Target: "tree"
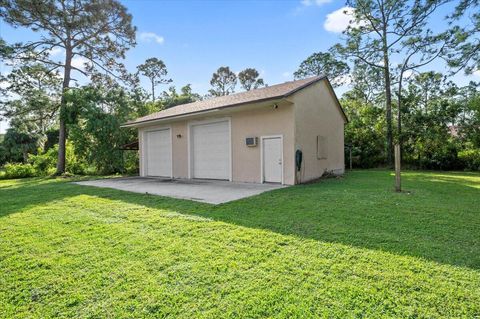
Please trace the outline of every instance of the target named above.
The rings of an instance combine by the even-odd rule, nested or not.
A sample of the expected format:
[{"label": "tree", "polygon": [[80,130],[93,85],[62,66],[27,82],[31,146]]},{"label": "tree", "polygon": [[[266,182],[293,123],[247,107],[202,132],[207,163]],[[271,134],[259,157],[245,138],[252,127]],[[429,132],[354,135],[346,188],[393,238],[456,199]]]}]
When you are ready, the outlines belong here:
[{"label": "tree", "polygon": [[4,157],[4,161],[11,162],[27,162],[29,154],[35,154],[40,145],[40,136],[36,133],[37,129],[34,124],[30,122],[26,122],[16,119],[12,119],[10,122],[10,126],[5,135],[2,144],[5,154],[1,157]]},{"label": "tree", "polygon": [[234,93],[235,87],[237,83],[237,77],[235,73],[227,66],[223,66],[218,68],[216,72],[212,75],[210,82],[213,88],[208,91],[213,96],[221,96],[228,95]]},{"label": "tree", "polygon": [[383,112],[382,108],[378,107],[373,103],[366,102],[362,96],[358,96],[354,90],[345,93],[342,98],[341,103],[346,113],[349,120],[349,124],[345,126],[345,144],[352,148],[353,162],[355,167],[367,168],[376,167],[384,163],[385,157],[385,149],[384,145],[385,133],[385,121],[381,116]]},{"label": "tree", "polygon": [[[381,0],[348,0],[347,5],[353,8],[353,23],[345,30],[346,40],[344,45],[336,45],[335,50],[343,55],[360,61],[374,68],[382,70],[384,87],[387,148],[387,161],[390,166],[393,162],[392,85],[398,83],[398,103],[401,104],[402,81],[405,73],[430,63],[441,54],[445,46],[445,34],[434,36],[428,26],[428,20],[438,8],[449,0],[417,0],[413,1]],[[401,130],[400,116],[402,109],[399,104],[398,130]],[[392,60],[400,61],[397,66],[393,65]]]},{"label": "tree", "polygon": [[75,121],[69,124],[69,140],[73,142],[77,156],[88,163],[91,167],[95,167],[98,173],[106,174],[122,172],[124,167],[122,152],[120,146],[136,139],[136,133],[130,129],[121,129],[120,125],[130,119],[135,112],[136,104],[132,93],[127,91],[118,84],[102,81],[83,87],[72,89],[67,93],[67,105],[76,111]]},{"label": "tree", "polygon": [[[480,15],[479,11],[480,7],[480,0],[461,0],[458,4],[453,14],[449,16],[452,27],[450,31],[454,37],[455,40],[449,48],[445,55],[446,60],[455,73],[463,69],[465,73],[470,74],[480,69],[480,40],[479,36],[480,32]],[[452,25],[458,21],[465,17],[464,21],[470,19],[469,24],[463,25]]]},{"label": "tree", "polygon": [[252,68],[247,68],[239,73],[238,76],[239,81],[243,89],[247,90],[245,91],[249,91],[252,89],[256,89],[265,85],[263,79],[259,77],[259,73],[256,69]]},{"label": "tree", "polygon": [[43,64],[28,64],[14,69],[6,76],[0,80],[3,85],[0,91],[6,98],[0,101],[0,115],[7,118],[33,122],[38,128],[38,133],[43,135],[53,122],[57,114],[60,105],[61,81],[58,72],[50,72]]},{"label": "tree", "polygon": [[138,70],[141,74],[149,79],[151,86],[152,97],[152,101],[155,102],[155,88],[157,85],[170,83],[173,80],[165,78],[168,73],[166,66],[163,61],[156,58],[149,58],[142,64],[137,67]]},{"label": "tree", "polygon": [[[13,58],[23,61],[27,60],[41,62],[48,66],[50,70],[63,69],[62,93],[59,122],[59,146],[57,166],[57,175],[65,172],[66,121],[63,116],[65,112],[65,95],[70,85],[72,78],[72,71],[76,71],[88,77],[90,70],[99,69],[107,73],[113,74],[117,71],[122,71],[123,65],[117,61],[124,58],[126,50],[135,44],[135,28],[131,23],[132,17],[118,0],[44,0],[40,1],[24,0],[0,0],[0,16],[8,23],[15,27],[25,27],[41,34],[38,40],[15,44]],[[56,60],[51,53],[55,48],[64,51],[64,61]],[[74,58],[84,59],[87,63],[84,70],[72,64]]]},{"label": "tree", "polygon": [[373,68],[366,64],[358,60],[357,59],[354,63],[353,69],[350,75],[352,89],[348,94],[353,98],[361,100],[366,104],[371,104],[380,105],[384,103],[384,94],[381,69]]},{"label": "tree", "polygon": [[333,86],[340,86],[346,82],[346,76],[350,70],[348,64],[335,58],[334,55],[328,52],[318,52],[311,55],[301,63],[297,71],[294,72],[294,76],[296,79],[300,79],[308,77],[324,75],[330,80]]},{"label": "tree", "polygon": [[199,94],[193,92],[190,84],[188,84],[181,88],[179,95],[174,86],[170,87],[167,91],[163,92],[162,104],[165,109],[173,107],[179,105],[194,102],[202,99]]}]

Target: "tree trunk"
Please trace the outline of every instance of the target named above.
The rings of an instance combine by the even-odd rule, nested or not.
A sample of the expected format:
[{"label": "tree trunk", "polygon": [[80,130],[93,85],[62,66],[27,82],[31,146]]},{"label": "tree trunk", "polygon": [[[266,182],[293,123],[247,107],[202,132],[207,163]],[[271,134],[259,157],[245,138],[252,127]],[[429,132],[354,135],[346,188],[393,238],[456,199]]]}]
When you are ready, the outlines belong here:
[{"label": "tree trunk", "polygon": [[155,102],[155,85],[153,80],[151,81],[152,95],[152,101]]},{"label": "tree trunk", "polygon": [[69,46],[66,49],[66,54],[64,72],[64,77],[62,87],[62,93],[60,109],[59,132],[59,139],[58,156],[56,174],[59,175],[65,173],[66,163],[66,132],[67,134],[65,119],[64,119],[66,107],[65,95],[66,91],[69,87],[70,80],[71,76],[71,70],[72,50]]},{"label": "tree trunk", "polygon": [[397,126],[398,142],[399,148],[400,162],[402,159],[402,86],[403,74],[403,70],[400,74],[399,84],[398,91],[398,107],[397,122]]},{"label": "tree trunk", "polygon": [[393,163],[393,136],[392,113],[392,106],[391,85],[388,50],[386,29],[384,29],[383,44],[383,53],[384,67],[385,87],[386,109],[386,121],[387,129],[386,133],[387,141],[387,164],[392,167]]}]

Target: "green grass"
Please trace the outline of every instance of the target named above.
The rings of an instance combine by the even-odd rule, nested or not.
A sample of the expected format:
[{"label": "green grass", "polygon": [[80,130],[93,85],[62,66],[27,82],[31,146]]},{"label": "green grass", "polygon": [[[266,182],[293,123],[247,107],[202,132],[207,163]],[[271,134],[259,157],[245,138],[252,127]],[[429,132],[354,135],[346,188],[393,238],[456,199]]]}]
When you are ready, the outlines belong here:
[{"label": "green grass", "polygon": [[394,194],[392,173],[385,171],[353,171],[342,179],[333,179],[314,184],[281,189],[247,199],[216,206],[181,200],[75,185],[61,179],[0,180],[0,318],[339,318],[480,318],[480,175],[472,173],[409,172],[404,174],[404,188],[411,193]]}]

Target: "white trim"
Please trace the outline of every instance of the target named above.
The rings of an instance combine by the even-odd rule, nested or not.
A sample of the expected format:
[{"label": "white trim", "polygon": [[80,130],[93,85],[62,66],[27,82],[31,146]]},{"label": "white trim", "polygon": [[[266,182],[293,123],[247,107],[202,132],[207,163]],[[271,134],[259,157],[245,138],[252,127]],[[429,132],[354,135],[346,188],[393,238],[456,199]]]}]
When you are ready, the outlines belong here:
[{"label": "white trim", "polygon": [[284,162],[285,158],[284,153],[283,138],[283,134],[278,134],[280,135],[272,135],[260,136],[260,150],[261,156],[260,161],[261,173],[261,183],[265,183],[264,178],[264,162],[263,157],[265,156],[263,155],[264,141],[266,139],[270,139],[279,138],[281,143],[282,162],[281,167],[282,165],[281,172],[281,184],[284,185]]},{"label": "white trim", "polygon": [[229,171],[229,176],[228,180],[232,182],[232,175],[233,167],[232,163],[233,159],[232,152],[232,136],[231,129],[232,131],[231,121],[231,117],[223,117],[221,118],[214,118],[202,120],[192,120],[187,123],[188,127],[187,132],[188,138],[187,138],[188,174],[188,178],[191,179],[193,178],[192,161],[191,157],[193,155],[191,150],[192,146],[191,139],[192,135],[191,130],[193,126],[216,123],[219,122],[223,122],[227,121],[229,126],[229,154],[230,158],[229,163],[230,164]]},{"label": "white trim", "polygon": [[[141,161],[143,168],[142,167],[143,174],[142,176],[148,177],[148,167],[147,163],[146,156],[147,147],[144,147],[143,143],[145,143],[146,139],[146,133],[158,131],[163,131],[168,130],[170,134],[170,150],[171,154],[170,163],[171,168],[170,173],[170,178],[173,178],[173,139],[172,128],[169,124],[169,126],[156,127],[152,127],[147,129],[143,129],[142,132],[142,159]],[[160,176],[163,177],[169,177],[167,176]]]},{"label": "white trim", "polygon": [[144,175],[143,158],[144,160],[143,151],[143,130],[140,130],[140,128],[137,132],[139,143],[139,165],[139,176],[143,177]]}]

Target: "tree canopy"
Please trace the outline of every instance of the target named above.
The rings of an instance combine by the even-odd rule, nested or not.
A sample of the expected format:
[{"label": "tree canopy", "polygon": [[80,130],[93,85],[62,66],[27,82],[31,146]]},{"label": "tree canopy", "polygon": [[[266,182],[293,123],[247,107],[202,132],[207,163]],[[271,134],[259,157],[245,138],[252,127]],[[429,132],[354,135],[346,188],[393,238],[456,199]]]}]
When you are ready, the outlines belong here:
[{"label": "tree canopy", "polygon": [[335,58],[335,56],[329,52],[316,52],[305,59],[300,65],[297,71],[294,72],[294,77],[297,79],[307,78],[308,77],[324,75],[329,79],[334,87],[347,83],[347,76],[350,70],[348,64]]},{"label": "tree canopy", "polygon": [[218,68],[216,72],[212,74],[212,79],[211,77],[210,83],[212,87],[208,92],[213,96],[221,96],[228,95],[235,92],[235,87],[237,83],[237,77],[235,73],[227,66],[223,66]]},{"label": "tree canopy", "polygon": [[252,68],[247,68],[238,73],[238,79],[242,88],[247,91],[249,91],[253,89],[256,89],[265,85],[264,81],[260,76],[259,72],[256,69]]},{"label": "tree canopy", "polygon": [[170,83],[172,80],[166,78],[168,72],[165,63],[157,58],[149,58],[142,64],[137,67],[139,73],[149,79],[151,87],[152,101],[155,102],[155,88],[157,85]]},{"label": "tree canopy", "polygon": [[[125,57],[125,53],[131,46],[135,45],[135,27],[131,26],[132,17],[121,3],[115,0],[104,1],[100,0],[45,0],[41,1],[19,0],[0,0],[0,16],[6,22],[15,27],[25,27],[41,34],[39,39],[25,43],[16,43],[13,47],[12,58],[23,63],[33,61],[44,64],[52,71],[58,69],[63,71],[61,110],[60,114],[64,114],[65,102],[64,95],[72,79],[72,71],[76,71],[86,76],[94,70],[99,69],[112,75],[117,71],[124,74],[124,68],[120,61]],[[65,170],[65,158],[66,126],[64,119],[60,117],[59,142],[57,173],[61,175]],[[84,68],[76,67],[71,61],[76,58],[84,62]],[[63,61],[55,58],[54,50],[60,50],[64,55]]]}]

